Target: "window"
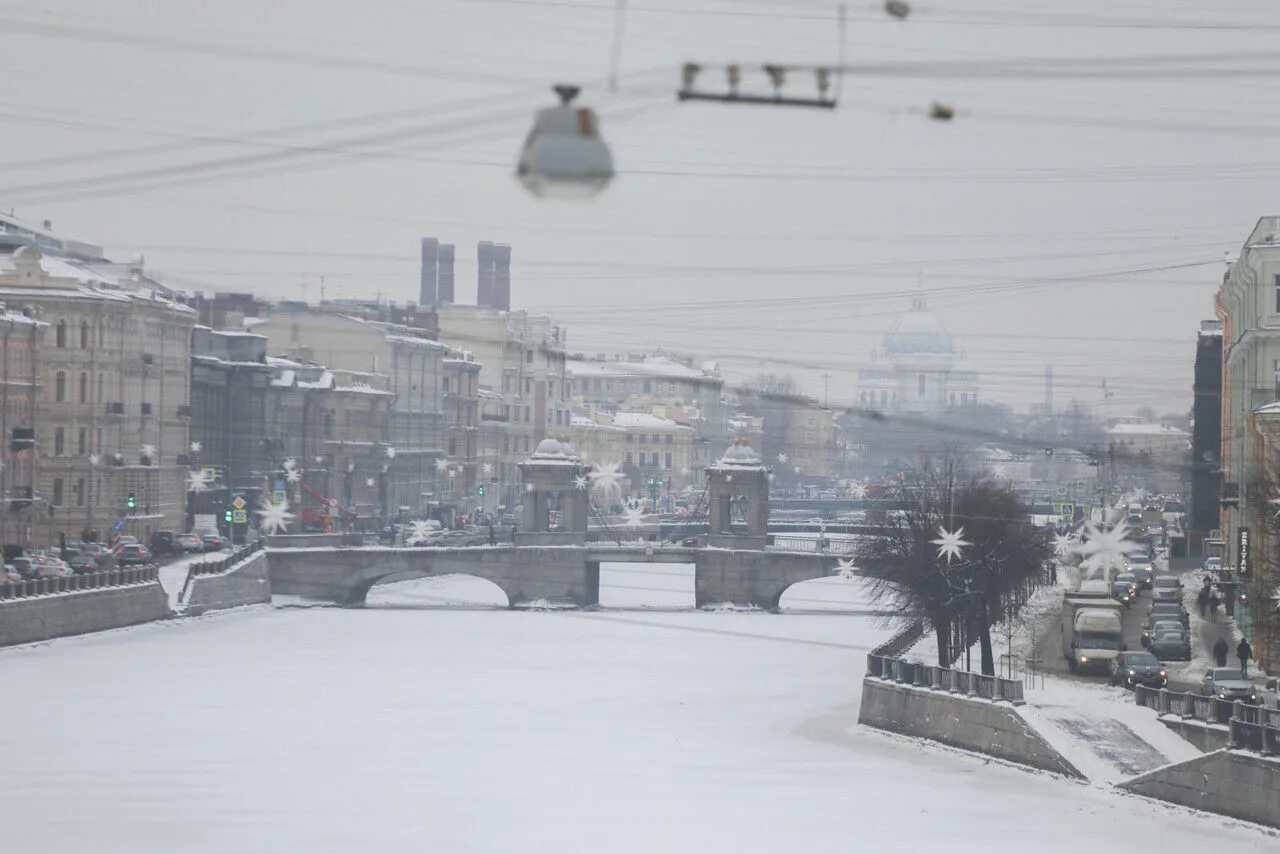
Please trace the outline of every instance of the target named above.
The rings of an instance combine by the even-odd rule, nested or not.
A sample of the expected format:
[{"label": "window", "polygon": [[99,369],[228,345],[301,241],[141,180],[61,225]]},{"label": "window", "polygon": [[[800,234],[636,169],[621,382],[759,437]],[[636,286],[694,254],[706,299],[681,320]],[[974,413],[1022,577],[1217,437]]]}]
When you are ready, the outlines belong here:
[{"label": "window", "polygon": [[66,374],[62,371],[58,371],[55,376],[55,402],[64,402],[66,398]]},{"label": "window", "polygon": [[[525,423],[529,423],[531,419],[531,410],[529,406],[525,406],[523,409],[523,420]],[[527,439],[526,444],[527,446]]]},{"label": "window", "polygon": [[665,454],[665,469],[672,469],[672,454],[669,452]]},{"label": "window", "polygon": [[80,403],[88,403],[88,373],[81,373],[79,379],[79,383],[78,398]]},{"label": "window", "polygon": [[449,392],[449,377],[445,375],[442,379],[442,390],[445,394]]},{"label": "window", "polygon": [[650,393],[652,390],[652,382],[649,380],[645,380],[643,383],[643,391],[646,393]]},{"label": "window", "polygon": [[457,439],[453,438],[448,439],[447,448],[448,446],[447,454],[452,457],[456,455],[456,440]]},{"label": "window", "polygon": [[66,338],[67,332],[65,320],[59,320],[56,325],[55,336],[55,346],[58,348],[66,348]]},{"label": "window", "polygon": [[526,364],[532,364],[534,360],[534,354],[533,350],[527,350],[526,353]]},{"label": "window", "polygon": [[532,390],[532,382],[531,378],[525,378],[525,395],[531,394]]},{"label": "window", "polygon": [[85,485],[85,481],[83,478],[79,478],[76,483],[75,488],[76,506],[84,506],[86,501]]},{"label": "window", "polygon": [[922,374],[918,376],[918,396],[922,398],[925,396],[926,388],[926,380],[925,375]]},{"label": "window", "polygon": [[1275,311],[1280,314],[1280,274],[1276,275],[1274,280],[1275,298]]},{"label": "window", "polygon": [[56,506],[63,506],[63,478],[54,478],[52,490],[53,492],[51,503]]},{"label": "window", "polygon": [[97,379],[97,395],[96,399],[100,402],[104,399],[104,375],[100,373]]},{"label": "window", "polygon": [[624,440],[627,444],[633,443],[634,439],[633,435],[630,434],[626,434]]},{"label": "window", "polygon": [[674,435],[668,434],[665,438],[665,443],[669,445],[674,444]]},{"label": "window", "polygon": [[510,448],[509,437],[504,435],[503,438],[503,453],[510,453]]},{"label": "window", "polygon": [[84,456],[87,452],[88,431],[87,428],[81,427],[78,432],[78,456]]},{"label": "window", "polygon": [[90,327],[88,321],[82,321],[80,327],[80,349],[90,349]]},{"label": "window", "polygon": [[59,427],[55,429],[54,438],[54,456],[62,456],[65,452],[65,437],[64,428]]},{"label": "window", "polygon": [[632,452],[629,451],[625,453],[624,461],[626,465],[631,465],[633,462],[633,457]]}]

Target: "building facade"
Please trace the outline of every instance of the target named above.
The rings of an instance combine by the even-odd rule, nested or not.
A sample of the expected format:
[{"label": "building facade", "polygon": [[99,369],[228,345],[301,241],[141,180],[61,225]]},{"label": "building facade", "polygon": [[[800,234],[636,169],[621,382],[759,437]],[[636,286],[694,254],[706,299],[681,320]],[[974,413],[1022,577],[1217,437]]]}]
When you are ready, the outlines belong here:
[{"label": "building facade", "polygon": [[979,403],[979,377],[975,372],[963,369],[963,357],[954,339],[934,314],[929,311],[925,297],[919,294],[913,298],[910,310],[899,317],[884,336],[880,345],[873,353],[874,366],[860,372],[858,379],[858,402],[861,407],[880,411],[908,413],[925,416],[938,416],[950,407],[971,406]]},{"label": "building facade", "polygon": [[191,381],[191,440],[190,453],[192,466],[216,471],[216,478],[208,484],[216,489],[234,489],[259,487],[269,467],[268,390],[272,377],[272,369],[266,358],[267,339],[263,336],[241,331],[212,329],[196,325],[192,338]]},{"label": "building facade", "polygon": [[37,511],[34,506],[38,464],[36,423],[38,414],[40,349],[46,325],[20,313],[7,310],[0,306],[0,443],[2,464],[0,470],[0,540],[7,557],[33,546],[33,525]]},{"label": "building facade", "polygon": [[1220,504],[1222,478],[1220,457],[1222,441],[1222,365],[1223,342],[1221,321],[1203,321],[1198,332],[1194,368],[1189,503],[1186,524],[1189,553],[1197,555],[1219,554],[1222,543],[1220,536],[1214,541],[1212,533],[1219,530],[1221,509]]}]

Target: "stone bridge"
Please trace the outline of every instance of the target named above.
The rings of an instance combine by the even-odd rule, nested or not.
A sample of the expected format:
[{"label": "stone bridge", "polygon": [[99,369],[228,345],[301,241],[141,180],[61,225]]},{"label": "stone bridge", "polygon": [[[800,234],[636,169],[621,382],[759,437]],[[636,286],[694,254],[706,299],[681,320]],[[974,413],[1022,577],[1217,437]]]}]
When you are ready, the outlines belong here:
[{"label": "stone bridge", "polygon": [[699,607],[727,604],[775,610],[784,591],[794,583],[830,576],[836,564],[831,555],[717,548],[649,547],[607,547],[569,545],[525,547],[407,548],[363,547],[343,548],[270,548],[267,555],[272,593],[301,596],[346,605],[362,604],[371,586],[385,582],[445,575],[470,575],[491,581],[504,591],[511,607],[543,601],[587,607],[599,604],[600,566],[602,562],[694,564],[695,570],[695,605]]}]

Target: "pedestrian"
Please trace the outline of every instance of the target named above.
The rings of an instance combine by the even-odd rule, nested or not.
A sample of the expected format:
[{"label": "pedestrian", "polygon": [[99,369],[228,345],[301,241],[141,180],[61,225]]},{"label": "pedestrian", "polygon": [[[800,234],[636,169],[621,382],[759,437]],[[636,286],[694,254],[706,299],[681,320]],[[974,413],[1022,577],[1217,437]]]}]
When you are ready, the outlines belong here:
[{"label": "pedestrian", "polygon": [[1252,656],[1252,650],[1247,638],[1242,637],[1236,649],[1237,655],[1240,662],[1240,668],[1242,673],[1247,680],[1248,677],[1248,663]]},{"label": "pedestrian", "polygon": [[488,524],[489,545],[496,545],[496,535],[495,526],[491,520]]},{"label": "pedestrian", "polygon": [[1207,587],[1203,587],[1199,592],[1197,596],[1197,604],[1201,620],[1205,617],[1206,610],[1208,605],[1210,593]]},{"label": "pedestrian", "polygon": [[1221,603],[1221,601],[1216,591],[1211,593],[1208,601],[1210,616],[1210,621],[1216,623],[1216,613],[1217,609]]},{"label": "pedestrian", "polygon": [[1057,561],[1049,561],[1049,583],[1052,587],[1057,585]]},{"label": "pedestrian", "polygon": [[1229,648],[1225,638],[1219,637],[1213,648],[1213,653],[1217,667],[1225,667]]}]

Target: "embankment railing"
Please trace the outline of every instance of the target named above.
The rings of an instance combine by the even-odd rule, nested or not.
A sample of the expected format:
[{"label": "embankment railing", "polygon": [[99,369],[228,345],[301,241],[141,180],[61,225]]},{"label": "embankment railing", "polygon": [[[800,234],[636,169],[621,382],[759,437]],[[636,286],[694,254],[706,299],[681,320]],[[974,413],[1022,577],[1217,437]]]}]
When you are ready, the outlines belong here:
[{"label": "embankment railing", "polygon": [[1280,711],[1238,700],[1231,700],[1191,693],[1151,688],[1140,684],[1135,686],[1135,701],[1161,715],[1175,715],[1183,719],[1228,727],[1228,746],[1247,749],[1267,755],[1280,754]]},{"label": "embankment railing", "polygon": [[47,577],[0,584],[0,601],[6,601],[62,593],[93,590],[154,582],[158,580],[158,566],[148,565],[54,577]]}]

